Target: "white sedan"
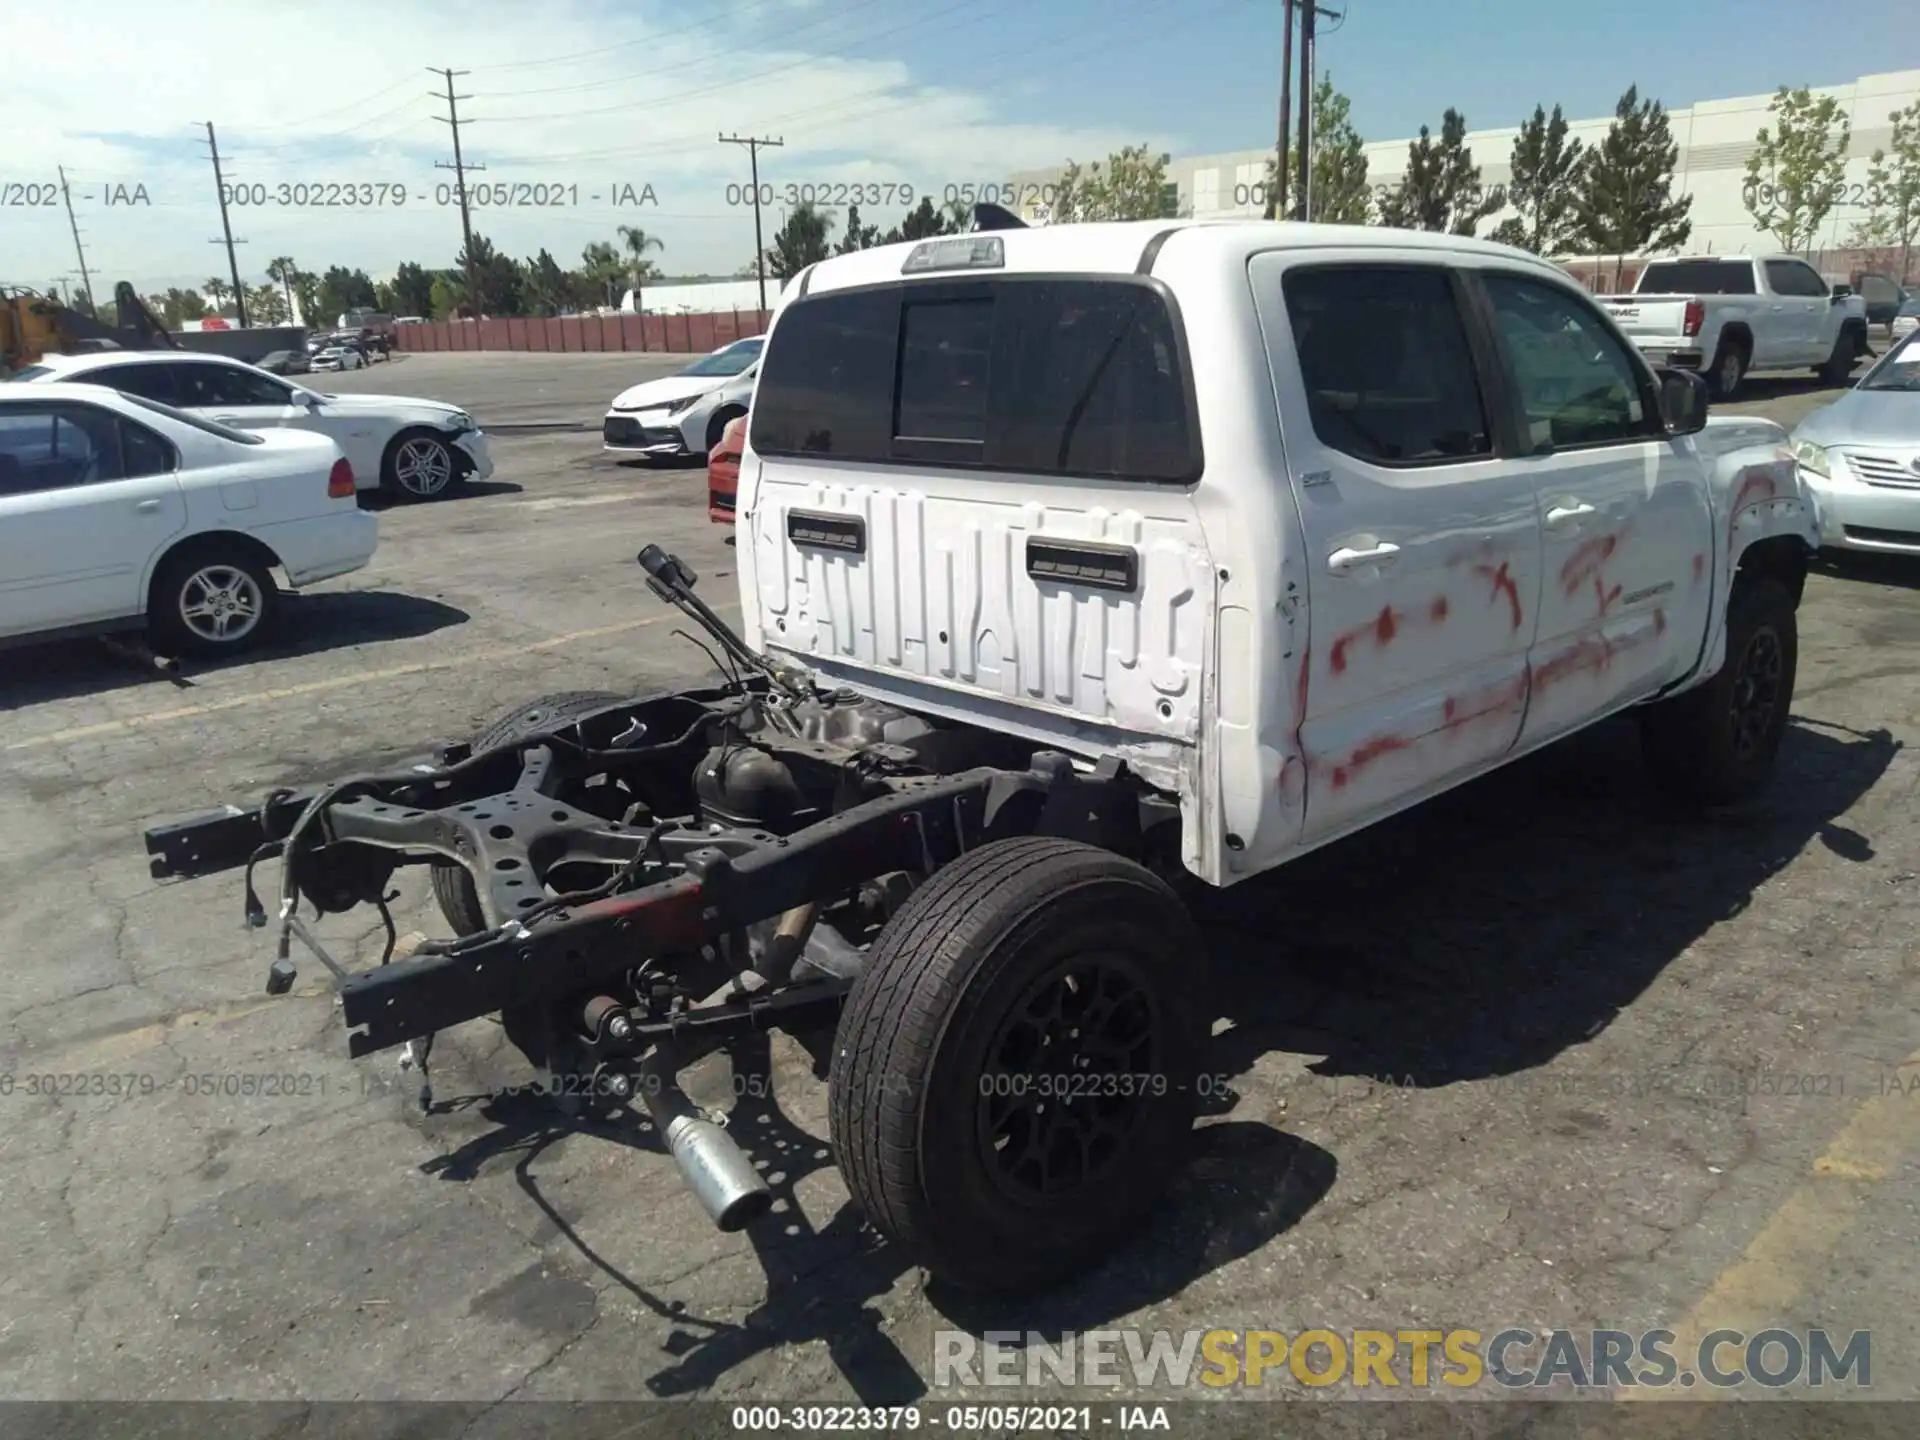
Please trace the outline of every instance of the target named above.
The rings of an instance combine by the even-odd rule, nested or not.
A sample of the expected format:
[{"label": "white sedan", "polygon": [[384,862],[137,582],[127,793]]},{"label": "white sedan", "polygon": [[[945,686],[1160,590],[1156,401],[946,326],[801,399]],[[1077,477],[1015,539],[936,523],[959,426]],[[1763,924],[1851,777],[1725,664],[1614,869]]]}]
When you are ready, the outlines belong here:
[{"label": "white sedan", "polygon": [[163,654],[234,652],[267,636],[276,614],[278,569],[292,589],[362,568],[376,550],[378,518],[359,509],[351,466],[331,439],[292,428],[262,434],[240,431],[134,396],[86,384],[0,385],[0,646],[146,628]]},{"label": "white sedan", "polygon": [[310,363],[315,371],[343,371],[363,368],[366,363],[357,347],[345,345],[330,345],[322,348],[314,354]]},{"label": "white sedan", "polygon": [[650,458],[705,457],[719,441],[729,420],[748,412],[765,337],[755,336],[726,345],[671,376],[629,387],[615,398],[603,421],[603,448],[610,452]]},{"label": "white sedan", "polygon": [[186,352],[118,351],[69,356],[51,355],[15,375],[16,382],[70,382],[111,387],[237,428],[257,432],[291,428],[317,431],[335,441],[351,463],[360,489],[381,489],[392,499],[407,501],[442,497],[468,480],[485,480],[493,470],[486,437],[469,415],[454,406],[430,400],[384,395],[324,393],[299,386],[250,365],[220,357]]}]

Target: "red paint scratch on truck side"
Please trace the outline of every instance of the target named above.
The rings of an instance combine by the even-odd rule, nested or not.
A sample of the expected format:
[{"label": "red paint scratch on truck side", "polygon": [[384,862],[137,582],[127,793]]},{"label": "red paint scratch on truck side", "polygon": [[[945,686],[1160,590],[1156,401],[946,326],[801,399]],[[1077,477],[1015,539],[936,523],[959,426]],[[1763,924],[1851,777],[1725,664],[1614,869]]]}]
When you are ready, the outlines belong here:
[{"label": "red paint scratch on truck side", "polygon": [[1569,598],[1590,579],[1598,580],[1607,561],[1613,554],[1621,537],[1615,534],[1597,537],[1583,542],[1571,552],[1561,569],[1561,580],[1564,592]]},{"label": "red paint scratch on truck side", "polygon": [[1737,477],[1739,482],[1729,509],[1729,549],[1732,549],[1732,536],[1742,510],[1750,504],[1772,499],[1777,495],[1777,477],[1775,464],[1769,463],[1742,468]]},{"label": "red paint scratch on truck side", "polygon": [[1593,582],[1597,603],[1598,616],[1602,618],[1607,616],[1613,603],[1618,600],[1622,592],[1622,586],[1616,583],[1609,589],[1604,588],[1604,576],[1596,575]]},{"label": "red paint scratch on truck side", "polygon": [[1462,696],[1448,696],[1443,707],[1443,730],[1457,730],[1489,718],[1509,715],[1523,706],[1529,694],[1529,677],[1524,671],[1512,679]]},{"label": "red paint scratch on truck side", "polygon": [[1696,553],[1693,559],[1693,579],[1696,586],[1704,580],[1706,561],[1705,553]]},{"label": "red paint scratch on truck side", "polygon": [[1411,748],[1410,742],[1397,736],[1383,735],[1365,742],[1354,751],[1344,764],[1335,765],[1331,772],[1331,783],[1335,789],[1342,788],[1365,767],[1381,757]]},{"label": "red paint scratch on truck side", "polygon": [[1384,648],[1393,641],[1398,632],[1400,618],[1390,606],[1385,606],[1373,621],[1337,636],[1330,647],[1329,658],[1330,669],[1335,674],[1344,674],[1348,661],[1349,646],[1371,635],[1376,645]]},{"label": "red paint scratch on truck side", "polygon": [[1429,615],[1431,622],[1437,625],[1445,622],[1448,617],[1450,610],[1448,598],[1443,594],[1435,598],[1430,606]]},{"label": "red paint scratch on truck side", "polygon": [[1523,612],[1516,584],[1511,576],[1509,562],[1503,561],[1496,567],[1484,564],[1473,565],[1474,573],[1489,581],[1491,588],[1489,598],[1490,605],[1504,593],[1509,603],[1512,629],[1517,631],[1523,623]]}]

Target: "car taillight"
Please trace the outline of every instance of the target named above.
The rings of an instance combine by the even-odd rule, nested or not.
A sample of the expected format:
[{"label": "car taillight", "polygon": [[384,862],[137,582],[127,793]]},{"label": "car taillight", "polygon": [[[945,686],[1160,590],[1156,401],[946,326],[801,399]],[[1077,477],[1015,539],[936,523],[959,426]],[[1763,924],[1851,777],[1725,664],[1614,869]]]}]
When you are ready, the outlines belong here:
[{"label": "car taillight", "polygon": [[1689,300],[1685,306],[1683,320],[1683,335],[1690,337],[1698,336],[1704,324],[1704,304],[1699,300]]},{"label": "car taillight", "polygon": [[343,457],[335,462],[329,475],[328,492],[329,498],[353,498],[356,493],[356,483],[354,473],[349,461]]}]

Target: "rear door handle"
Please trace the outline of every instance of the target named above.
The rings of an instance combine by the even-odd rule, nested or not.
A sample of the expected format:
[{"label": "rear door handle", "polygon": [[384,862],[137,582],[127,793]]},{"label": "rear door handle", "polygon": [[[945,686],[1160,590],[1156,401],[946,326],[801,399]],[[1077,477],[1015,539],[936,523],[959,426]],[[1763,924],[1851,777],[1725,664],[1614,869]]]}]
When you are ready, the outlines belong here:
[{"label": "rear door handle", "polygon": [[1558,528],[1597,513],[1595,507],[1576,500],[1572,502],[1554,506],[1546,512],[1545,522],[1548,527]]},{"label": "rear door handle", "polygon": [[155,513],[161,509],[161,502],[157,499],[146,499],[137,502],[135,506],[136,511],[142,513]]},{"label": "rear door handle", "polygon": [[1394,564],[1401,548],[1389,542],[1382,542],[1370,548],[1362,550],[1345,547],[1336,550],[1328,555],[1328,569],[1335,574],[1346,574],[1370,566],[1385,566]]}]

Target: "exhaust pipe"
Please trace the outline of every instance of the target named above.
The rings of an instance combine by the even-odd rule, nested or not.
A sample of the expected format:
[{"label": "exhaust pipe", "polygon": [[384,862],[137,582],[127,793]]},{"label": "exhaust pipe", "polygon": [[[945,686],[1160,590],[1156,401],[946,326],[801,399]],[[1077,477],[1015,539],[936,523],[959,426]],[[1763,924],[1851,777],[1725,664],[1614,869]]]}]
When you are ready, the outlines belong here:
[{"label": "exhaust pipe", "polygon": [[657,1053],[643,1064],[641,1089],[650,1117],[699,1203],[722,1232],[736,1232],[768,1212],[774,1199],[768,1186],[727,1131],[696,1108],[677,1084],[675,1063]]}]

